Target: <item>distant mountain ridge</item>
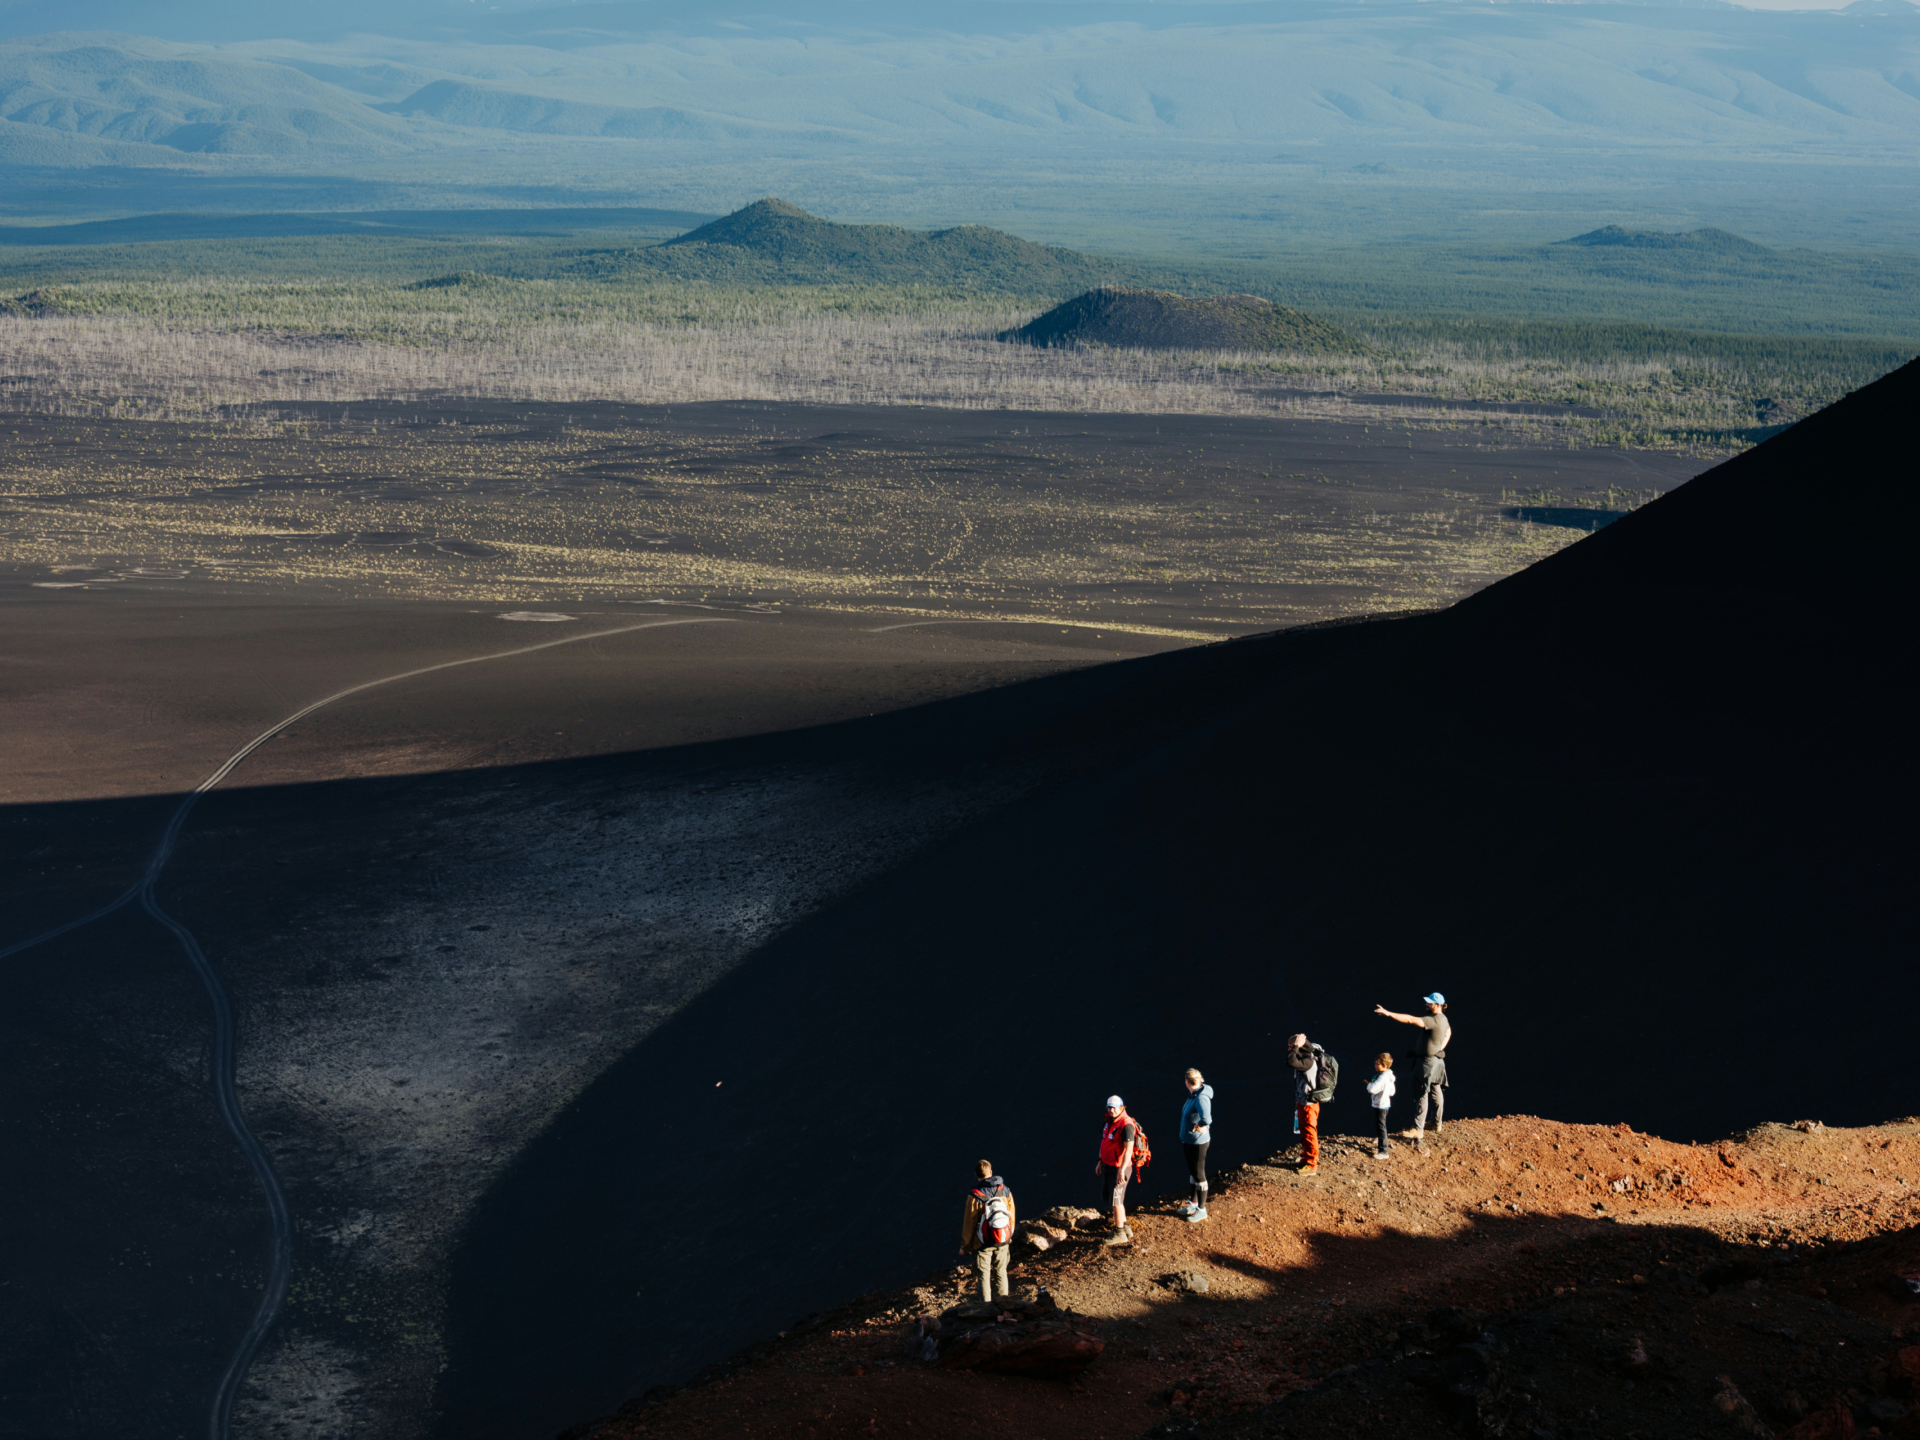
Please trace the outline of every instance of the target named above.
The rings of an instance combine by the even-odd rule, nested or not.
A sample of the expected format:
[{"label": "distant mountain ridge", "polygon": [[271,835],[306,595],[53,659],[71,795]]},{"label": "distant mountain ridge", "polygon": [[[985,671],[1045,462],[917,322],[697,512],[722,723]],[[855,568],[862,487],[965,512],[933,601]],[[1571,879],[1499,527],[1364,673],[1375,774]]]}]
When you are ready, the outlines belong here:
[{"label": "distant mountain ridge", "polygon": [[268,156],[281,160],[328,160],[348,155],[377,158],[404,154],[419,144],[400,122],[377,112],[338,88],[284,65],[121,35],[48,37],[0,46],[0,163],[65,164],[137,163],[141,155],[226,155]]},{"label": "distant mountain ridge", "polygon": [[886,224],[842,224],[820,218],[786,201],[768,197],[655,247],[585,253],[576,270],[600,279],[647,271],[730,284],[861,284],[918,285],[1020,294],[1060,295],[1132,276],[1134,267],[1064,248],[1038,244],[985,226],[967,225],[926,233]]},{"label": "distant mountain ridge", "polygon": [[1193,298],[1169,292],[1116,286],[1096,288],[1059,305],[1026,325],[1003,333],[1000,340],[1042,346],[1090,344],[1127,348],[1273,351],[1310,351],[1355,349],[1355,341],[1344,332],[1304,313],[1252,295],[1231,295]]},{"label": "distant mountain ridge", "polygon": [[[1768,153],[1803,142],[1911,148],[1920,136],[1920,96],[1912,87],[1920,14],[1907,0],[1856,0],[1843,18],[1832,14],[1648,6],[1399,4],[1386,8],[1244,0],[1233,5],[953,5],[912,0],[885,7],[820,7],[775,0],[732,11],[680,3],[481,6],[438,0],[324,7],[240,6],[229,0],[3,0],[0,38],[0,164],[177,164],[180,153],[322,162],[435,152],[489,177],[560,150],[575,164],[606,164],[617,145],[760,146],[773,139],[829,161],[848,144],[885,141],[1034,155],[1069,145],[1126,149],[1137,167],[1178,176],[1192,157],[1163,150],[1167,141],[1275,144],[1352,174],[1355,159],[1401,174],[1375,147],[1592,144]],[[107,27],[150,26],[174,38],[114,33]]]},{"label": "distant mountain ridge", "polygon": [[636,207],[582,208],[578,207],[528,208],[508,210],[469,209],[459,210],[226,213],[215,212],[153,213],[62,225],[0,225],[0,247],[84,246],[149,243],[199,239],[283,238],[296,236],[395,235],[446,237],[467,235],[564,236],[581,230],[664,229],[704,220],[699,213]]},{"label": "distant mountain ridge", "polygon": [[454,80],[436,80],[400,101],[372,106],[375,110],[402,116],[426,115],[449,125],[551,136],[700,141],[753,139],[783,133],[782,127],[670,105],[625,106],[548,97]]}]

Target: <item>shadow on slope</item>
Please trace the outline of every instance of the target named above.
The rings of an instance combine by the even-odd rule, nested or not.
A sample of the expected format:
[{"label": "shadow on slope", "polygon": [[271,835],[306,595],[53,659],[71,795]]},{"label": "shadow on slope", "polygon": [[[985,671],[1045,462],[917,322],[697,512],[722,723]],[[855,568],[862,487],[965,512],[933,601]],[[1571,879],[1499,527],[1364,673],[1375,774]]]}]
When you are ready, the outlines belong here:
[{"label": "shadow on slope", "polygon": [[[251,1125],[272,1151],[296,1221],[294,1291],[250,1386],[276,1423],[328,1434],[415,1434],[437,1361],[438,1242],[420,1210],[456,1211],[464,1202],[449,1169],[513,1148],[499,1106],[543,1105],[557,1082],[545,1059],[592,1047],[580,1026],[638,1037],[698,982],[702,947],[724,953],[741,911],[780,902],[768,868],[780,851],[805,850],[823,871],[845,854],[846,827],[806,799],[808,775],[837,778],[832,804],[898,814],[937,791],[999,784],[1008,767],[1068,772],[1099,759],[1079,749],[1109,737],[1035,722],[1087,710],[1141,672],[1109,665],[976,692],[949,704],[885,713],[900,692],[855,664],[813,667],[807,700],[831,711],[849,691],[880,716],[721,741],[515,766],[218,789],[202,800],[160,885],[164,900],[213,956],[240,1020],[243,1099]],[[0,1012],[0,1088],[11,1100],[0,1153],[19,1197],[13,1229],[24,1247],[0,1296],[0,1433],[41,1438],[204,1433],[207,1398],[261,1297],[267,1233],[259,1186],[210,1103],[206,1085],[207,997],[169,933],[132,907],[6,960],[7,1005]],[[181,795],[0,806],[0,946],[89,913],[140,874]],[[542,1007],[582,996],[580,971],[499,988],[471,909],[492,903],[531,925],[574,914],[548,931],[565,966],[589,965],[600,934],[623,981],[555,1025]],[[713,651],[678,680],[649,668],[646,697],[744,713],[762,702],[792,714],[793,697],[743,698]],[[658,842],[627,843],[614,915],[569,901],[598,888],[605,827],[629,812],[665,827]],[[435,1090],[487,1112],[476,1136],[470,1116],[364,1131],[365,1087],[390,1121]],[[486,697],[497,715],[569,691],[562,675],[534,668]],[[667,925],[647,895],[711,888],[724,902]],[[389,1017],[421,1022],[416,1035],[375,1057],[358,1046]],[[553,824],[600,838],[552,869]],[[518,924],[496,958],[514,967],[543,950]],[[797,785],[793,806],[740,806],[747,793]],[[341,1040],[317,1066],[300,1016]],[[417,981],[457,966],[456,986],[423,1002]],[[370,996],[376,1023],[339,1022],[352,994]],[[480,1035],[469,1024],[492,993],[502,1000]],[[912,664],[890,664],[895,684],[914,685]],[[1148,662],[1179,668],[1194,651],[1175,651]],[[693,838],[717,823],[717,844]]]},{"label": "shadow on slope", "polygon": [[[1471,1434],[1589,1434],[1682,1437],[1763,1433],[1760,1417],[1788,1431],[1811,1409],[1854,1401],[1862,1431],[1880,1415],[1870,1397],[1884,1391],[1889,1327],[1871,1300],[1845,1309],[1823,1298],[1842,1269],[1833,1256],[1779,1248],[1760,1236],[1740,1245],[1693,1226],[1644,1220],[1622,1227],[1568,1217],[1475,1218],[1462,1233],[1444,1238],[1315,1236],[1316,1262],[1307,1274],[1452,1276],[1445,1309],[1407,1302],[1400,1314],[1361,1313],[1298,1326],[1293,1335],[1332,1341],[1339,1359],[1359,1359],[1272,1406],[1232,1415],[1190,1383],[1199,1409],[1220,1417],[1191,1431],[1200,1440],[1247,1440],[1274,1435],[1420,1440],[1461,1430]],[[1913,1232],[1872,1242],[1865,1248],[1886,1267],[1919,1249]],[[1277,1285],[1298,1275],[1229,1260]],[[1238,1307],[1207,1305],[1224,1322]],[[1740,1403],[1716,1402],[1730,1391]],[[1383,1412],[1380,1395],[1396,1397]]]},{"label": "shadow on slope", "polygon": [[[1718,1135],[1765,1118],[1810,1112],[1834,1124],[1884,1119],[1920,986],[1904,951],[1911,770],[1903,737],[1907,599],[1898,585],[1915,500],[1901,473],[1920,377],[1914,364],[1447,613],[1283,633],[1138,665],[1139,684],[1033,731],[1102,742],[1104,761],[1009,808],[784,934],[681,1012],[569,1108],[485,1200],[455,1261],[440,1433],[531,1437],[679,1376],[844,1295],[913,1278],[947,1254],[955,1190],[973,1157],[991,1155],[1031,1207],[1088,1198],[1100,1102],[1118,1089],[1170,1152],[1181,1067],[1200,1064],[1216,1084],[1220,1163],[1271,1153],[1285,1137],[1284,1035],[1303,1028],[1355,1064],[1407,1033],[1368,1014],[1440,986],[1454,998],[1454,1108],[1634,1124],[1675,1138]],[[1365,1103],[1352,1081],[1328,1116],[1336,1128],[1362,1129]]]}]

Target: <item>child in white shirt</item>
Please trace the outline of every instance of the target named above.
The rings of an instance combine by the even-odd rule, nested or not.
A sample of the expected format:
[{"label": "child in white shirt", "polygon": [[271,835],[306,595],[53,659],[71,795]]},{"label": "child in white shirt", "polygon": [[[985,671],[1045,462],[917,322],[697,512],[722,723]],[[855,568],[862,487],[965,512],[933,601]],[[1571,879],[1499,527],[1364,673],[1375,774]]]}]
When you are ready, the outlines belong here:
[{"label": "child in white shirt", "polygon": [[1376,1057],[1375,1066],[1377,1074],[1366,1086],[1377,1123],[1377,1146],[1373,1159],[1384,1159],[1388,1157],[1389,1148],[1387,1115],[1396,1087],[1392,1066],[1392,1054],[1383,1052]]}]

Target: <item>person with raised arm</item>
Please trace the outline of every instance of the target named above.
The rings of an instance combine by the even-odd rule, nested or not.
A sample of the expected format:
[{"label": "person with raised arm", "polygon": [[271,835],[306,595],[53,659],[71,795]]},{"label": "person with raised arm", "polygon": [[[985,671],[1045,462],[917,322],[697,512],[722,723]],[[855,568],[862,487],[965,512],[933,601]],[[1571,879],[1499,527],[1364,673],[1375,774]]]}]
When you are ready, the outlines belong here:
[{"label": "person with raised arm", "polygon": [[1436,990],[1423,999],[1428,1014],[1419,1016],[1391,1012],[1376,1003],[1374,1013],[1394,1021],[1422,1028],[1425,1033],[1414,1058],[1419,1061],[1418,1081],[1419,1095],[1414,1128],[1407,1134],[1418,1144],[1423,1143],[1429,1099],[1432,1103],[1435,1136],[1441,1136],[1444,1104],[1444,1092],[1448,1085],[1446,1058],[1451,1032],[1444,995]]}]

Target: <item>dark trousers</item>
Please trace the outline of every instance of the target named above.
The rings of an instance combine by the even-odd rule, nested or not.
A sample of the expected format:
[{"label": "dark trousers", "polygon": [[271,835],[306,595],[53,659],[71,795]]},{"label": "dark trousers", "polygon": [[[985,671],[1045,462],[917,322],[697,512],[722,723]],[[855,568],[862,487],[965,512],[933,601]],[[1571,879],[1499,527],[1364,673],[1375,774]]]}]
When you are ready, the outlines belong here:
[{"label": "dark trousers", "polygon": [[1106,1212],[1110,1215],[1118,1205],[1123,1207],[1127,1182],[1121,1175],[1120,1168],[1102,1163],[1101,1176],[1103,1192],[1103,1205]]},{"label": "dark trousers", "polygon": [[1183,1151],[1190,1177],[1190,1199],[1203,1210],[1206,1205],[1208,1186],[1205,1166],[1209,1143],[1183,1143]]},{"label": "dark trousers", "polygon": [[1390,1149],[1389,1142],[1388,1109],[1384,1107],[1378,1107],[1373,1111],[1376,1118],[1377,1138],[1377,1148],[1380,1153],[1385,1153]]}]

